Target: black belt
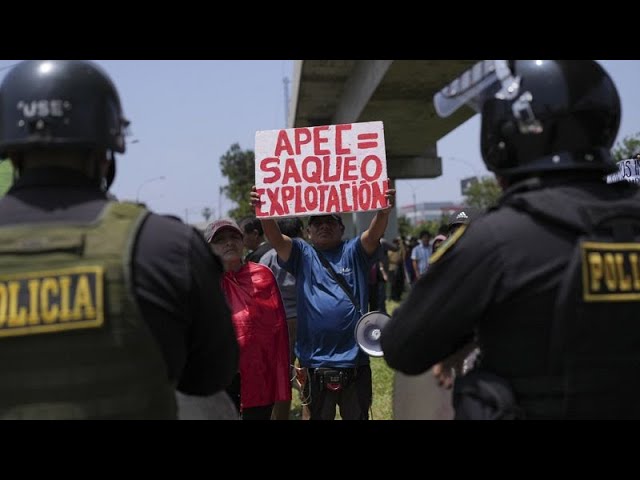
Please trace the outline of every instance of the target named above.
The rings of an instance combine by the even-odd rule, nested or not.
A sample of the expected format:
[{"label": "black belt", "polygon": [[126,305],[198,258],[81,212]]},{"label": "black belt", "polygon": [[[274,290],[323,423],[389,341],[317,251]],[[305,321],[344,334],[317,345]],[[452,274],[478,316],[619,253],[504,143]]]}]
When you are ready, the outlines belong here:
[{"label": "black belt", "polygon": [[321,374],[330,371],[341,371],[345,372],[357,373],[360,369],[368,367],[368,365],[364,366],[352,367],[328,367],[308,368],[309,374]]},{"label": "black belt", "polygon": [[338,392],[352,385],[358,376],[358,370],[363,367],[340,368],[330,368],[323,367],[319,368],[310,368],[309,372],[314,383],[318,383],[320,386],[334,392]]}]

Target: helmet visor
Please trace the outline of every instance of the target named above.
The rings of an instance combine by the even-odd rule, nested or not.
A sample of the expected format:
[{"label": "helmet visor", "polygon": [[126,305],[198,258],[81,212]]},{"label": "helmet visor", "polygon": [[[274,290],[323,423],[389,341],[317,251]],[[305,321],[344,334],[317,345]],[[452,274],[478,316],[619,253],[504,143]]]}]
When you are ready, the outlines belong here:
[{"label": "helmet visor", "polygon": [[513,76],[507,60],[484,60],[477,63],[445,87],[435,95],[433,101],[436,112],[441,117],[448,117],[465,104],[469,106],[476,112],[480,112],[485,101],[492,97],[503,99],[514,99],[519,91],[519,78]]}]

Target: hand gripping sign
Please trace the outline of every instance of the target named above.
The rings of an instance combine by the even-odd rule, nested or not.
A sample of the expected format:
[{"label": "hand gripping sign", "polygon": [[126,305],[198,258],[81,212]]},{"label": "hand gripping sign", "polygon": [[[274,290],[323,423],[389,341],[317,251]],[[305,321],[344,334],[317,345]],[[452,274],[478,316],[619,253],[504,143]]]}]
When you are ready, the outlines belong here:
[{"label": "hand gripping sign", "polygon": [[256,217],[283,217],[315,215],[329,213],[360,212],[383,209],[388,206],[385,195],[388,185],[383,122],[359,123],[256,132],[255,151],[256,164],[255,183],[262,202],[256,209]]}]

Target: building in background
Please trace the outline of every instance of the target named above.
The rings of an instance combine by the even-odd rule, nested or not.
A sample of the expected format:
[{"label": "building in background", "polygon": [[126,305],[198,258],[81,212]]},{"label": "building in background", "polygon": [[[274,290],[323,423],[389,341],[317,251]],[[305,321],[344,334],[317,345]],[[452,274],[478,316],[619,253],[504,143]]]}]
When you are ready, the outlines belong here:
[{"label": "building in background", "polygon": [[443,217],[447,218],[454,213],[464,209],[466,207],[460,204],[448,201],[442,202],[425,202],[398,207],[398,216],[400,217],[405,216],[409,221],[414,226],[427,221],[440,221]]}]

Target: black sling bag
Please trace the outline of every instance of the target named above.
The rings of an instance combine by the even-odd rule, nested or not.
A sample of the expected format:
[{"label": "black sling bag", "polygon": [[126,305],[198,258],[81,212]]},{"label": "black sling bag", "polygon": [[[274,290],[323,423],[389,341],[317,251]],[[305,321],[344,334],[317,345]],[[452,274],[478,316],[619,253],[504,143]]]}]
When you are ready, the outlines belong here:
[{"label": "black sling bag", "polygon": [[331,276],[338,284],[343,290],[356,308],[356,309],[360,316],[362,316],[362,312],[358,301],[355,297],[351,289],[345,279],[342,275],[338,274],[325,257],[318,249],[314,247],[315,251],[316,251],[321,262]]}]

